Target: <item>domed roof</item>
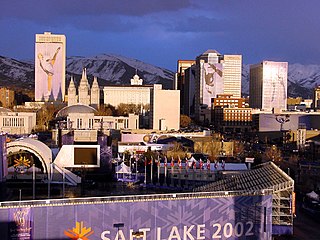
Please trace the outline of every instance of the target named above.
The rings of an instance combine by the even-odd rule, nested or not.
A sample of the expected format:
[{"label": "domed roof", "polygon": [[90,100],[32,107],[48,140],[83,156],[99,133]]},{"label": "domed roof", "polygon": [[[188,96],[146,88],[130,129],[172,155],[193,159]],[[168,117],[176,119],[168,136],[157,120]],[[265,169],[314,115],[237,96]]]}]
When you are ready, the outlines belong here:
[{"label": "domed roof", "polygon": [[57,115],[56,113],[56,118],[61,117],[67,117],[69,113],[96,113],[97,111],[96,109],[90,106],[81,104],[74,104],[76,105],[67,106],[58,111]]}]

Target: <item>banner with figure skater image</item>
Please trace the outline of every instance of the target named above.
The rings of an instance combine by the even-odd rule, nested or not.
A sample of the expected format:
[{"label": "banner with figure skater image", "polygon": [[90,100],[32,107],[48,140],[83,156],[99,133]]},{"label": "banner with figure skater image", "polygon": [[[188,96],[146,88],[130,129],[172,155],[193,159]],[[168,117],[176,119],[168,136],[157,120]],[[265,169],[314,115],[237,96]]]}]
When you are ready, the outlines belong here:
[{"label": "banner with figure skater image", "polygon": [[64,58],[62,49],[63,45],[60,43],[36,43],[35,64],[35,97],[36,101],[62,101],[62,87],[64,75],[64,62]]}]

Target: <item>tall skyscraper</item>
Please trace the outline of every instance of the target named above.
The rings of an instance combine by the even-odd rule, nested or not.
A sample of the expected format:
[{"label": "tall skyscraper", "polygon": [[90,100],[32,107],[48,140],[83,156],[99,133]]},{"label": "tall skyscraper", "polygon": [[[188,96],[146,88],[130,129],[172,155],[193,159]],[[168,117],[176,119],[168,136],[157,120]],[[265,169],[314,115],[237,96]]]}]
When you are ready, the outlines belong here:
[{"label": "tall skyscraper", "polygon": [[65,35],[61,35],[51,34],[50,32],[46,32],[43,34],[36,34],[35,53],[35,101],[64,101],[65,91],[65,77],[66,55],[66,39]]},{"label": "tall skyscraper", "polygon": [[236,98],[241,98],[241,86],[242,66],[242,55],[224,55],[223,58],[222,62],[223,66],[223,74],[224,90],[224,94],[231,94]]},{"label": "tall skyscraper", "polygon": [[182,114],[184,114],[189,115],[190,111],[189,100],[190,91],[194,91],[194,89],[190,89],[190,78],[186,78],[186,74],[185,71],[195,64],[195,60],[178,60],[177,65],[177,70],[174,89],[176,90],[180,90],[180,110]]},{"label": "tall skyscraper", "polygon": [[196,58],[195,84],[195,118],[201,122],[210,121],[211,117],[212,99],[217,97],[218,94],[232,94],[234,97],[241,98],[241,79],[242,55],[223,55],[215,50],[208,50]]},{"label": "tall skyscraper", "polygon": [[267,110],[282,110],[286,109],[287,105],[287,86],[288,62],[282,62],[264,61],[259,64],[251,65],[250,68],[250,97],[249,99],[250,107],[262,109]]}]

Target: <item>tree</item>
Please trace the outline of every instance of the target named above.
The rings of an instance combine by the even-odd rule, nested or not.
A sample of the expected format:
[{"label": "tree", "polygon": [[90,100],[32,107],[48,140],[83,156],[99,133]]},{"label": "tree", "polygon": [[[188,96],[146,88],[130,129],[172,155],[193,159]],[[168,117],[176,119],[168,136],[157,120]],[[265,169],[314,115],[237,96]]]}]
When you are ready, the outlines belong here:
[{"label": "tree", "polygon": [[191,118],[189,116],[181,114],[180,117],[180,127],[184,128],[189,126],[192,122]]},{"label": "tree", "polygon": [[173,146],[168,149],[166,153],[167,157],[170,158],[178,159],[180,156],[180,160],[181,159],[185,158],[186,154],[186,152],[184,148],[181,143],[175,142],[174,142]]},{"label": "tree", "polygon": [[218,157],[219,154],[221,150],[221,147],[220,142],[215,141],[212,141],[205,143],[203,147],[203,152],[209,155],[209,159],[211,162],[215,161]]},{"label": "tree", "polygon": [[53,120],[58,109],[57,107],[52,104],[45,104],[37,113],[37,127],[39,131],[45,131],[49,129],[49,122]]},{"label": "tree", "polygon": [[271,147],[267,148],[263,156],[263,160],[265,161],[269,161],[278,162],[282,161],[282,155],[281,150],[276,147],[278,146],[272,145]]},{"label": "tree", "polygon": [[107,105],[101,105],[99,109],[98,110],[97,115],[100,116],[113,116],[115,113],[116,112],[115,107],[109,104]]}]

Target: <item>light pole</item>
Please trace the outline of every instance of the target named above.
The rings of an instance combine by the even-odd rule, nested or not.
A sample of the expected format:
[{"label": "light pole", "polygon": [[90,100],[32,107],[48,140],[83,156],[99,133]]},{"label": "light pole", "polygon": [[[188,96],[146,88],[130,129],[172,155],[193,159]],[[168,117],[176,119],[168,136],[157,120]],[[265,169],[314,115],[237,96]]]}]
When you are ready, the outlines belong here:
[{"label": "light pole", "polygon": [[32,177],[33,181],[33,200],[35,200],[35,177],[36,179],[35,172],[35,164],[33,164],[33,173]]}]

